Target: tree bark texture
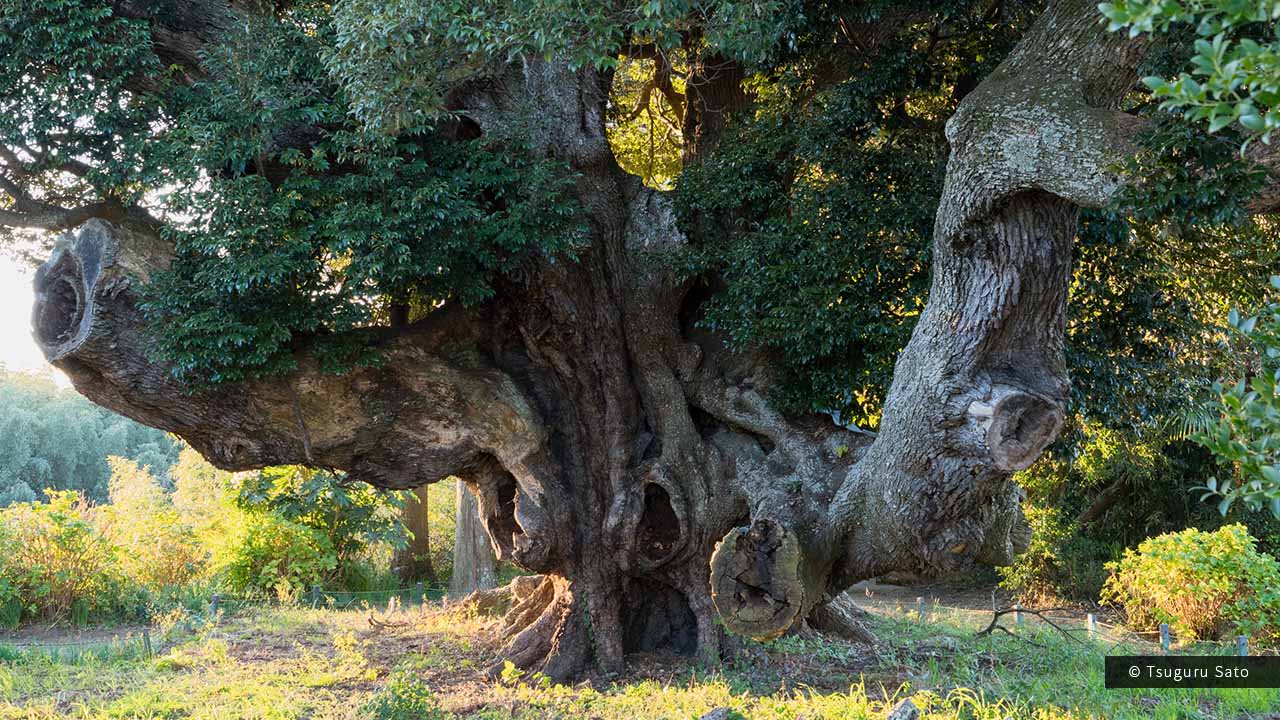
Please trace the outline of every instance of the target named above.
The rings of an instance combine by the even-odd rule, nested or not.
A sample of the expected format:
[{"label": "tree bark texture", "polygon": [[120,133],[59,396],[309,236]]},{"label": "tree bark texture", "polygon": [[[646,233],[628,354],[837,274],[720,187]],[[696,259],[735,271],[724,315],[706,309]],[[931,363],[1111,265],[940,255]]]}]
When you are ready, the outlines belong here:
[{"label": "tree bark texture", "polygon": [[[604,136],[608,76],[531,59],[516,61],[502,77],[461,90],[452,101],[485,132],[504,126],[530,104],[542,110],[535,143],[579,172],[576,193],[591,233],[578,262],[536,263],[501,285],[494,300],[473,308],[444,307],[412,325],[388,329],[380,342],[387,363],[337,376],[324,374],[304,349],[291,375],[190,394],[147,358],[136,289],[173,251],[147,226],[93,220],[62,240],[37,277],[36,335],[47,355],[87,397],[139,421],[177,433],[217,465],[231,471],[292,462],[339,468],[380,487],[409,488],[457,475],[477,498],[479,518],[499,558],[545,576],[520,594],[507,616],[505,659],[556,678],[571,677],[589,664],[616,671],[629,651],[664,647],[717,660],[730,633],[768,639],[800,627],[808,617],[828,626],[841,614],[825,607],[854,582],[893,570],[932,573],[1011,558],[1020,492],[1009,477],[1032,463],[1059,431],[1065,410],[1064,318],[1077,208],[1105,204],[1118,183],[1109,172],[1138,123],[1116,110],[1134,80],[1142,43],[1105,32],[1092,1],[1064,0],[1052,4],[1010,57],[966,98],[946,129],[952,152],[935,228],[933,280],[927,307],[899,360],[878,436],[835,426],[827,416],[786,416],[769,403],[769,366],[758,357],[727,352],[721,339],[698,327],[699,296],[677,279],[664,257],[686,245],[665,197],[619,170]],[[711,130],[722,89],[710,81],[686,112]]]},{"label": "tree bark texture", "polygon": [[492,589],[496,584],[496,560],[489,536],[479,516],[479,506],[476,498],[462,481],[457,481],[456,493],[455,531],[449,594],[450,598],[463,598],[475,591]]}]

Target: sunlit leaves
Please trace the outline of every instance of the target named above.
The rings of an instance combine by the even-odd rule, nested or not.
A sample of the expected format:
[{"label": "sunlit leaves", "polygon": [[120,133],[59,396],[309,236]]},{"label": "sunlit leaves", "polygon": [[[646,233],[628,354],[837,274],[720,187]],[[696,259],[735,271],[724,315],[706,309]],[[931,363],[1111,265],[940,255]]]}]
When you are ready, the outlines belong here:
[{"label": "sunlit leaves", "polygon": [[[646,59],[624,58],[614,74],[607,127],[608,139],[618,164],[626,171],[641,177],[647,186],[670,191],[682,168],[683,136],[682,118],[678,110],[656,86],[654,63]],[[686,88],[680,63],[672,67],[671,90],[682,95]],[[666,55],[672,61],[682,57],[682,53],[672,51]]]},{"label": "sunlit leaves", "polygon": [[424,127],[445,112],[445,94],[463,81],[493,74],[499,66],[525,57],[562,59],[574,67],[614,68],[624,42],[645,43],[671,51],[693,38],[701,38],[700,45],[750,64],[768,57],[804,16],[795,0],[715,0],[706,3],[687,0],[631,0],[607,3],[583,3],[570,0],[451,0],[443,3],[423,0],[356,0],[337,5],[335,44],[325,55],[329,68],[352,96],[352,111],[367,127],[390,132]]},{"label": "sunlit leaves", "polygon": [[1276,33],[1276,20],[1280,19],[1280,2],[1272,0],[1122,0],[1099,5],[1112,30],[1127,29],[1131,36],[1147,33],[1162,33],[1181,23],[1193,25],[1197,36],[1190,62],[1191,70],[1170,78],[1151,76],[1143,80],[1164,109],[1180,112],[1188,119],[1205,123],[1212,133],[1234,124],[1241,126],[1250,137],[1269,142],[1273,132],[1280,126],[1280,113],[1275,109],[1280,98],[1280,37]]},{"label": "sunlit leaves", "polygon": [[163,175],[163,156],[147,152],[146,139],[165,118],[151,95],[165,85],[164,70],[149,51],[146,23],[116,16],[111,3],[101,0],[8,0],[0,5],[0,150],[0,174],[34,199],[60,204],[73,197],[77,203],[111,199],[126,205],[140,200],[144,191]]}]

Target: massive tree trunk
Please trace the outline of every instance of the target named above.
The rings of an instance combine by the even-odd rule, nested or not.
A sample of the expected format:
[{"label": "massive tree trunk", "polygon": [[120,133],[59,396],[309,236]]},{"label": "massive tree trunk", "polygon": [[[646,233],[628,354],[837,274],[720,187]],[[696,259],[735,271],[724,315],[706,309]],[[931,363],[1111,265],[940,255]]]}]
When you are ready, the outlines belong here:
[{"label": "massive tree trunk", "polygon": [[496,586],[496,560],[488,534],[480,519],[477,499],[468,489],[465,484],[459,481],[456,490],[455,530],[452,569],[449,591],[450,598],[462,598],[478,590],[487,590]]},{"label": "massive tree trunk", "polygon": [[795,628],[852,583],[893,569],[929,573],[1010,558],[1019,494],[1010,474],[1031,464],[1060,429],[1065,407],[1064,316],[1077,207],[1104,205],[1116,183],[1107,173],[1135,125],[1115,109],[1134,79],[1139,43],[1104,33],[1092,1],[1055,2],[1012,55],[966,99],[947,127],[952,153],[935,232],[933,283],[927,308],[899,361],[878,437],[833,425],[828,416],[787,417],[769,402],[770,372],[764,359],[727,352],[721,339],[697,327],[701,295],[679,282],[662,257],[686,244],[664,197],[618,169],[604,136],[608,76],[534,60],[519,61],[503,78],[458,92],[451,100],[485,132],[509,123],[530,104],[545,112],[536,143],[580,172],[576,191],[591,232],[577,262],[534,263],[478,308],[443,307],[408,327],[387,329],[380,346],[388,362],[341,376],[325,375],[305,349],[291,375],[189,394],[147,357],[136,291],[154,269],[167,266],[173,250],[145,223],[92,221],[61,242],[37,278],[36,334],[49,359],[89,398],[142,422],[176,432],[219,467],[238,470],[291,462],[335,467],[381,487],[408,488],[458,475],[478,499],[481,520],[500,558],[546,576],[508,615],[505,659],[561,679],[592,663],[616,671],[628,651],[663,646],[716,659],[729,632],[767,639]]}]

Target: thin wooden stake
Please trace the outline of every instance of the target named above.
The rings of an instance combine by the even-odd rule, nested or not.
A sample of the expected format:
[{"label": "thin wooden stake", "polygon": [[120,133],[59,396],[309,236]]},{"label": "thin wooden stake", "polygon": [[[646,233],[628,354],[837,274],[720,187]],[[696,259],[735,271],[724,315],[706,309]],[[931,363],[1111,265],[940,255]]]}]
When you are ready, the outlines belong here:
[{"label": "thin wooden stake", "polygon": [[1249,656],[1248,645],[1248,636],[1242,635],[1237,637],[1236,642],[1238,656]]},{"label": "thin wooden stake", "polygon": [[1170,651],[1170,640],[1169,627],[1167,623],[1161,623],[1159,627],[1160,635],[1160,642],[1162,651],[1166,654]]}]

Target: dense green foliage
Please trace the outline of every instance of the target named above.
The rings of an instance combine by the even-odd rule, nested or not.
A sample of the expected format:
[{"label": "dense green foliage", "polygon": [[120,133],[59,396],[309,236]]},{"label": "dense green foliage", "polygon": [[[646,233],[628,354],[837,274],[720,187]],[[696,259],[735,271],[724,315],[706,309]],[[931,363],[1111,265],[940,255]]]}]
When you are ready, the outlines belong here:
[{"label": "dense green foliage", "polygon": [[237,588],[268,588],[301,591],[328,578],[337,580],[340,586],[365,585],[370,581],[369,570],[360,561],[370,547],[402,548],[407,540],[398,515],[402,501],[397,493],[388,493],[326,472],[298,467],[278,467],[247,475],[238,481],[234,502],[247,516],[246,530],[227,567],[230,583]]},{"label": "dense green foliage", "polygon": [[[338,5],[336,42],[326,58],[353,98],[354,112],[369,126],[389,132],[428,124],[446,109],[445,94],[458,83],[493,73],[499,63],[523,56],[566,58],[572,67],[592,66],[603,69],[617,67],[620,52],[628,42],[643,42],[670,53],[689,46],[750,62],[763,61],[803,33],[809,16],[796,0],[712,0],[708,2],[632,0],[614,3],[585,4],[563,0],[451,2],[356,0]],[[895,3],[876,0],[867,12],[878,12]]]},{"label": "dense green foliage", "polygon": [[466,139],[450,117],[385,136],[356,124],[348,98],[324,66],[321,55],[334,41],[335,30],[326,6],[300,4],[274,21],[238,23],[221,44],[205,53],[199,74],[174,79],[147,49],[145,22],[116,18],[105,0],[25,0],[0,7],[0,145],[29,148],[37,157],[16,156],[28,195],[121,205],[143,204],[174,219],[166,228],[179,249],[176,263],[153,283],[144,306],[154,331],[154,355],[192,385],[281,373],[293,367],[292,351],[307,344],[334,370],[376,360],[375,337],[360,330],[387,323],[390,305],[406,305],[423,312],[444,301],[473,303],[490,296],[492,275],[512,270],[532,253],[558,254],[573,250],[579,230],[575,207],[564,194],[573,177],[562,165],[523,152],[521,134]]},{"label": "dense green foliage", "polygon": [[1179,110],[1189,120],[1206,122],[1210,133],[1238,123],[1246,132],[1267,142],[1280,124],[1280,114],[1275,110],[1280,100],[1280,36],[1276,32],[1276,20],[1280,18],[1280,3],[1273,0],[1192,0],[1185,2],[1171,2],[1167,0],[1121,0],[1099,6],[1113,30],[1127,28],[1131,35],[1168,32],[1177,25],[1186,24],[1195,27],[1194,51],[1189,60],[1191,71],[1181,71],[1172,80],[1163,75],[1150,75],[1143,80],[1166,110]]},{"label": "dense green foliage", "polygon": [[36,618],[53,622],[74,620],[84,623],[94,614],[117,612],[123,600],[125,579],[118,565],[119,553],[93,525],[91,507],[74,491],[51,492],[47,503],[18,503],[0,511],[0,540],[6,550],[0,558],[0,620],[12,626],[25,618]]},{"label": "dense green foliage", "polygon": [[1229,525],[1209,534],[1196,529],[1149,538],[1133,550],[1126,550],[1121,561],[1107,565],[1112,574],[1104,587],[1103,600],[1124,606],[1130,624],[1139,629],[1151,629],[1166,621],[1181,639],[1207,639],[1245,634],[1258,644],[1270,644],[1280,637],[1280,562],[1270,555],[1256,551],[1256,542],[1242,525]]},{"label": "dense green foliage", "polygon": [[108,456],[125,457],[162,474],[176,461],[179,444],[165,433],[145,427],[102,409],[71,389],[58,387],[51,377],[26,373],[9,372],[0,367],[0,505],[38,500],[45,489],[78,491],[96,503],[108,500],[110,471]]},{"label": "dense green foliage", "polygon": [[[169,362],[183,379],[214,382],[281,373],[293,367],[292,349],[305,337],[331,368],[376,359],[367,348],[372,338],[346,332],[386,323],[392,303],[427,309],[446,300],[471,304],[491,295],[491,275],[512,270],[532,252],[557,253],[572,250],[575,240],[574,208],[564,196],[572,176],[551,162],[531,160],[520,148],[521,137],[458,140],[439,127],[421,127],[393,138],[371,133],[352,123],[348,103],[323,66],[320,55],[334,32],[326,12],[297,12],[286,21],[251,25],[235,33],[204,60],[205,78],[176,90],[170,104],[181,108],[180,124],[153,142],[172,149],[195,148],[181,185],[167,194],[171,208],[196,219],[173,233],[180,249],[177,264],[154,284],[145,307],[154,325],[158,358]],[[279,148],[280,139],[299,127],[313,128],[297,147]]]},{"label": "dense green foliage", "polygon": [[146,24],[114,16],[111,3],[76,0],[18,0],[0,5],[0,145],[5,151],[6,192],[21,192],[36,201],[69,198],[86,203],[107,203],[124,206],[140,202],[145,192],[165,182],[168,153],[157,153],[147,140],[164,116],[142,88],[164,74],[150,49]]},{"label": "dense green foliage", "polygon": [[[588,6],[554,0],[519,3],[395,2],[292,3],[272,17],[238,24],[192,68],[162,66],[141,41],[147,21],[115,17],[104,0],[17,0],[0,8],[0,147],[20,147],[21,190],[34,201],[141,204],[168,216],[179,258],[146,292],[155,354],[192,385],[288,372],[298,349],[313,348],[331,370],[377,361],[378,330],[408,309],[418,318],[444,303],[481,303],[530,256],[574,256],[582,222],[569,198],[574,174],[531,149],[545,135],[540,108],[521,108],[485,130],[450,112],[449,92],[519,57],[555,56],[615,72],[607,126],[619,163],[654,187],[671,188],[691,245],[680,266],[695,282],[701,322],[740,350],[772,355],[782,405],[875,427],[894,364],[927,298],[931,236],[947,154],[944,123],[967,94],[1004,58],[1043,4],[875,0],[871,2],[628,2]],[[1257,24],[1275,3],[1124,1],[1102,7],[1115,26],[1162,34],[1143,74],[1180,79],[1134,92],[1127,105],[1153,121],[1124,169],[1129,187],[1111,208],[1081,215],[1066,339],[1073,382],[1069,427],[1044,464],[1023,475],[1033,549],[1005,574],[1006,583],[1028,594],[1094,593],[1103,580],[1102,563],[1151,534],[1222,523],[1214,506],[1187,492],[1221,471],[1215,457],[1185,440],[1184,416],[1219,380],[1257,364],[1218,328],[1227,308],[1259,306],[1258,280],[1280,264],[1280,228],[1240,209],[1265,178],[1238,157],[1241,142],[1269,132],[1274,120],[1273,43]],[[288,469],[235,481],[188,471],[169,502],[197,536],[230,538],[208,562],[240,587],[290,593],[322,579],[356,583],[350,559],[394,534],[381,498],[349,487],[337,476]],[[707,60],[741,66],[748,98],[715,148],[684,169],[679,113],[651,84],[657,56],[678,75]],[[1252,510],[1273,501],[1269,436],[1265,387],[1237,403],[1262,414],[1231,431],[1217,454],[1241,469],[1229,493],[1252,492],[1234,513],[1270,548],[1280,535]],[[89,488],[27,471],[14,499],[33,499],[40,486],[82,488],[99,503],[107,499],[105,473]],[[690,99],[705,77],[674,82]],[[1155,111],[1159,104],[1188,110],[1185,118]],[[114,449],[159,472],[165,465]]]},{"label": "dense green foliage", "polygon": [[[1272,301],[1255,315],[1243,317],[1235,309],[1230,312],[1229,323],[1242,340],[1247,357],[1245,377],[1230,385],[1214,384],[1217,397],[1210,405],[1195,439],[1233,469],[1233,476],[1223,478],[1211,477],[1205,487],[1207,497],[1220,497],[1220,508],[1225,515],[1236,501],[1255,511],[1265,508],[1280,521],[1280,302]],[[1280,291],[1280,276],[1273,276],[1270,281],[1275,290]]]},{"label": "dense green foliage", "polygon": [[1069,429],[1068,434],[1046,458],[1016,477],[1028,496],[1023,507],[1032,531],[1029,549],[1006,567],[998,568],[1002,585],[1030,603],[1048,603],[1062,600],[1095,601],[1108,575],[1105,565],[1149,537],[1190,527],[1212,530],[1226,523],[1243,523],[1269,553],[1280,549],[1280,524],[1268,514],[1237,507],[1225,518],[1214,502],[1203,502],[1193,488],[1219,469],[1210,453],[1181,436],[1177,425],[1161,433],[1159,427],[1142,435],[1096,423]]}]

